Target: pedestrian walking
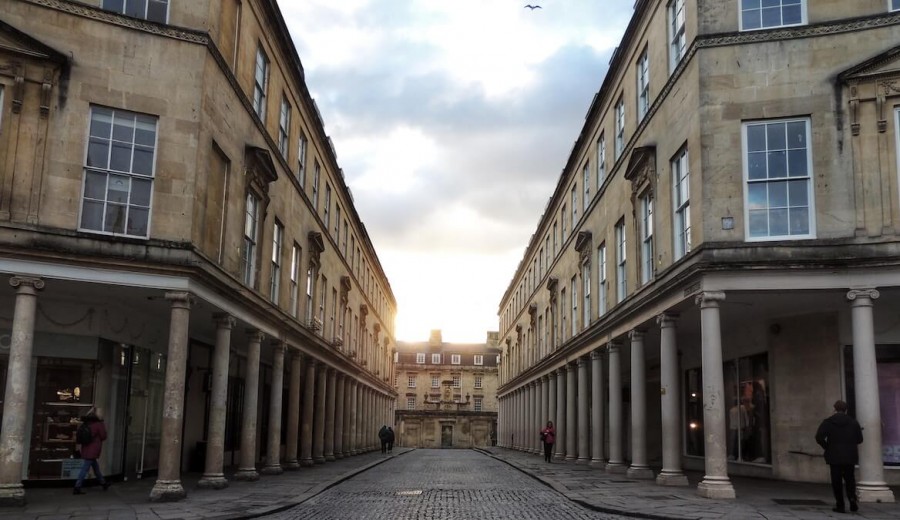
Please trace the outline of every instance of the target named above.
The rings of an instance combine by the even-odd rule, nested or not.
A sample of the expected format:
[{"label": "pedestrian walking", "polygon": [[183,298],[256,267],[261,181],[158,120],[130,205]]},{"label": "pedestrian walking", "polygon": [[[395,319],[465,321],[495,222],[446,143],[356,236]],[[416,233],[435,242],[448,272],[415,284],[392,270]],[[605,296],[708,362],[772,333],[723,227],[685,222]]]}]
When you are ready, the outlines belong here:
[{"label": "pedestrian walking", "polygon": [[552,452],[556,434],[554,426],[552,421],[547,421],[545,427],[541,430],[540,435],[544,450],[544,460],[547,462],[552,462]]},{"label": "pedestrian walking", "polygon": [[854,418],[847,415],[848,404],[842,400],[838,400],[833,405],[834,413],[820,424],[815,437],[817,443],[825,450],[824,455],[825,461],[830,467],[832,487],[836,503],[833,512],[845,513],[844,491],[849,502],[850,511],[858,511],[858,504],[854,468],[858,461],[858,445],[863,442],[862,430],[859,424]]},{"label": "pedestrian walking", "polygon": [[395,439],[395,433],[392,428],[393,427],[388,426],[387,431],[387,449],[388,453],[392,453],[393,446]]},{"label": "pedestrian walking", "polygon": [[80,453],[83,462],[73,490],[73,494],[84,494],[82,486],[89,470],[93,470],[94,475],[105,492],[111,484],[103,477],[98,461],[102,450],[102,445],[107,437],[107,432],[102,418],[96,409],[91,409],[82,419],[82,423],[76,431],[76,442],[81,445]]},{"label": "pedestrian walking", "polygon": [[379,430],[378,435],[379,439],[381,443],[381,453],[387,453],[388,433],[388,429],[387,425],[383,425],[381,429]]}]

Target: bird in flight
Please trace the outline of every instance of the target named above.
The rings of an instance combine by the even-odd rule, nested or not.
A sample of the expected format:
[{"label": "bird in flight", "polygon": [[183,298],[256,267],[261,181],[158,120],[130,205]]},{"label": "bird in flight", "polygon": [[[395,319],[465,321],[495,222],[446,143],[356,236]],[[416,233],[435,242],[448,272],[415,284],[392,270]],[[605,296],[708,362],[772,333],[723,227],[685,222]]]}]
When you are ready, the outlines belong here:
[{"label": "bird in flight", "polygon": [[524,8],[528,8],[533,11],[535,9],[541,9],[543,8],[539,5],[535,5],[527,4],[529,5],[525,5]]}]

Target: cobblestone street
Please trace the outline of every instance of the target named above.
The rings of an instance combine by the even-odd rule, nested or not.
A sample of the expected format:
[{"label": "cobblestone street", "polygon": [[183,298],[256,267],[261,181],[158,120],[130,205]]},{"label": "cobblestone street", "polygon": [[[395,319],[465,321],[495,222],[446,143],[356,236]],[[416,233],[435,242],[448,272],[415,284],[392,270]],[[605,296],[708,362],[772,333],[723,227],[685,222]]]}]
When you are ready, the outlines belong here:
[{"label": "cobblestone street", "polygon": [[297,507],[266,518],[283,520],[306,519],[511,519],[587,519],[624,518],[590,511],[576,504],[534,479],[500,462],[471,450],[426,450],[420,449],[377,466],[321,494]]}]

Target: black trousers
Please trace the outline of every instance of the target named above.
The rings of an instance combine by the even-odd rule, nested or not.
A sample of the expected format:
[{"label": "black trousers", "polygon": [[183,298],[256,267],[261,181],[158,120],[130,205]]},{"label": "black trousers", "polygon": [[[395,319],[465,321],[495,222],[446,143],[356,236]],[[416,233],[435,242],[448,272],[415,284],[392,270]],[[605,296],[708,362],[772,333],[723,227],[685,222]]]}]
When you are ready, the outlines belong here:
[{"label": "black trousers", "polygon": [[544,442],[543,444],[544,450],[544,460],[547,462],[551,462],[553,444]]},{"label": "black trousers", "polygon": [[830,465],[832,488],[837,507],[843,509],[845,504],[844,495],[845,490],[850,503],[857,503],[856,490],[856,486],[854,470],[854,465]]}]

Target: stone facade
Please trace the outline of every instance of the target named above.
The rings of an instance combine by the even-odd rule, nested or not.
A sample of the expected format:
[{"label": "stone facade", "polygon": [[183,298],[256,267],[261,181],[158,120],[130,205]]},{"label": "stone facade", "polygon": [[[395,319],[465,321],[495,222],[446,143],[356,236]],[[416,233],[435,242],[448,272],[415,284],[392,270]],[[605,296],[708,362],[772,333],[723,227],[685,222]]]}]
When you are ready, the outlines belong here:
[{"label": "stone facade", "polygon": [[364,451],[376,446],[375,425],[389,420],[395,395],[391,379],[396,301],[345,182],[332,144],[304,80],[303,68],[275,0],[152,2],[149,10],[130,16],[103,8],[101,1],[11,0],[0,11],[0,269],[14,286],[0,295],[3,379],[13,383],[5,396],[1,444],[14,455],[0,459],[0,502],[14,504],[25,500],[21,479],[70,479],[72,470],[62,463],[75,453],[71,436],[77,417],[94,405],[105,415],[110,437],[101,460],[105,474],[133,478],[155,473],[159,478],[151,499],[166,500],[183,497],[179,468],[204,471],[204,485],[225,487],[225,468],[238,468],[238,478],[258,479],[257,463],[270,475],[300,465],[304,453],[322,453],[322,462]]},{"label": "stone facade", "polygon": [[500,350],[497,344],[497,333],[491,331],[485,344],[444,343],[440,330],[433,330],[429,341],[420,343],[398,342],[395,357],[395,390],[398,396],[394,428],[398,435],[398,446],[437,448],[466,448],[491,445],[496,441],[498,404],[497,395],[498,380],[497,361]]},{"label": "stone facade", "polygon": [[[898,156],[900,145],[900,4],[880,0],[804,2],[764,10],[756,2],[699,0],[640,1],[595,97],[547,209],[500,304],[500,444],[534,452],[540,449],[531,432],[549,416],[560,430],[556,454],[641,478],[656,475],[660,485],[686,484],[685,466],[707,472],[697,492],[706,497],[734,497],[729,474],[827,483],[828,471],[812,436],[836,399],[847,399],[868,434],[860,450],[860,500],[894,500],[887,484],[898,482],[900,431],[896,410],[900,329],[894,317],[900,308],[900,182]],[[590,396],[569,389],[584,384]]]}]

